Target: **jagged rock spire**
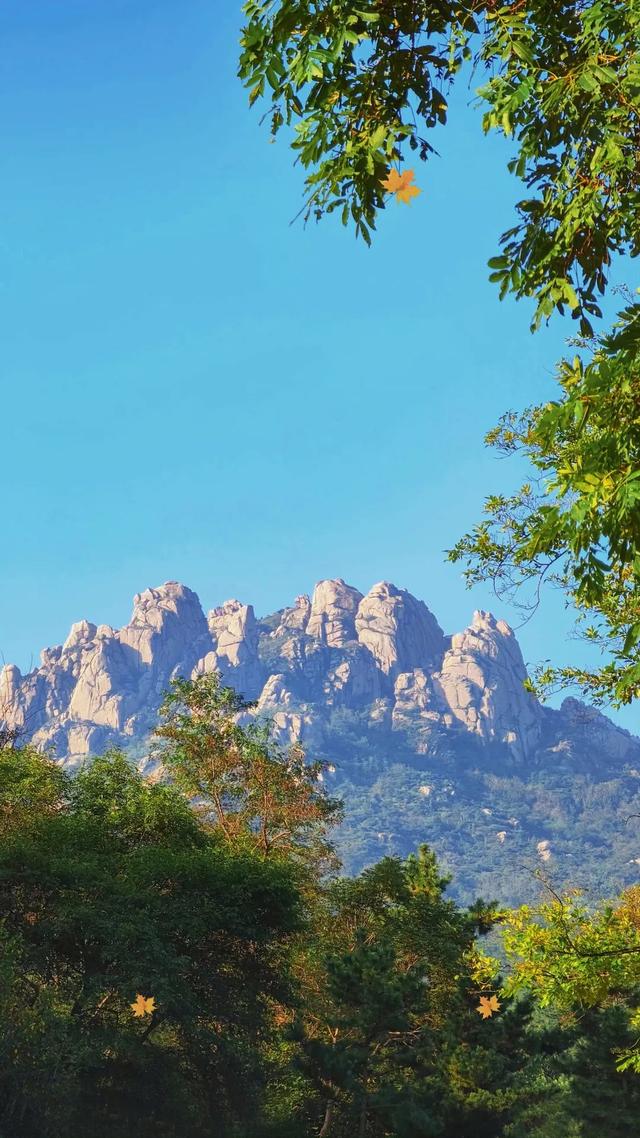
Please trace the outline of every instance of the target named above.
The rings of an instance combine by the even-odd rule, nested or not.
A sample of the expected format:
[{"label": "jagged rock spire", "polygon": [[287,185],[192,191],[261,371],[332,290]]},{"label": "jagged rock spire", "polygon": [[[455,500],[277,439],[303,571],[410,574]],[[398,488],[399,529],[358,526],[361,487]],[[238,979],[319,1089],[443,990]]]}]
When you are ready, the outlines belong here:
[{"label": "jagged rock spire", "polygon": [[[64,644],[42,652],[41,665],[25,676],[11,664],[0,671],[0,724],[40,746],[52,747],[61,759],[77,758],[110,745],[144,740],[155,720],[162,695],[172,677],[219,669],[225,682],[258,704],[258,712],[272,716],[281,735],[314,745],[322,742],[323,733],[337,710],[365,714],[370,728],[409,732],[416,752],[428,751],[435,735],[444,732],[488,746],[500,746],[521,762],[533,761],[542,746],[571,749],[571,740],[585,730],[578,701],[567,701],[559,712],[544,708],[524,689],[525,667],[515,635],[506,623],[485,612],[476,612],[469,627],[447,640],[436,619],[423,602],[387,581],[374,585],[366,595],[340,578],[319,581],[311,599],[305,594],[275,616],[257,620],[252,606],[233,599],[212,610],[206,619],[196,593],[174,581],[136,595],[131,620],[119,630],[85,621],[74,624]],[[597,735],[600,754],[618,762],[638,750],[638,743],[599,714],[589,720],[588,731]]]}]

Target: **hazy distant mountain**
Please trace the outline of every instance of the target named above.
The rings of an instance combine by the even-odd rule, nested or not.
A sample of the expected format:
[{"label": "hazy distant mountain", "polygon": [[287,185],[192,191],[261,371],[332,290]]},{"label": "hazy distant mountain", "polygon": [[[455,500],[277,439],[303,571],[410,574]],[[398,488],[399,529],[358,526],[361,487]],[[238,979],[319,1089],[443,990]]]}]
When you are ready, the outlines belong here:
[{"label": "hazy distant mountain", "polygon": [[0,671],[0,720],[37,745],[53,749],[57,757],[72,764],[113,744],[124,745],[140,758],[169,678],[218,668],[226,682],[257,703],[256,713],[271,717],[282,737],[301,739],[308,751],[331,759],[334,790],[345,798],[348,814],[338,837],[346,865],[353,870],[387,852],[406,852],[420,840],[429,840],[454,875],[460,895],[482,892],[512,901],[532,891],[536,867],[552,873],[555,880],[591,885],[600,892],[636,879],[640,858],[640,829],[628,816],[640,812],[640,742],[593,709],[568,698],[559,710],[544,707],[522,687],[526,673],[518,643],[508,624],[480,611],[464,631],[447,637],[423,601],[384,581],[364,595],[338,578],[318,583],[312,597],[299,596],[291,607],[257,620],[252,607],[231,599],[205,616],[195,593],[174,581],[136,596],[131,621],[120,630],[83,621],[73,626],[64,645],[43,650],[41,666],[25,676],[12,664]]}]

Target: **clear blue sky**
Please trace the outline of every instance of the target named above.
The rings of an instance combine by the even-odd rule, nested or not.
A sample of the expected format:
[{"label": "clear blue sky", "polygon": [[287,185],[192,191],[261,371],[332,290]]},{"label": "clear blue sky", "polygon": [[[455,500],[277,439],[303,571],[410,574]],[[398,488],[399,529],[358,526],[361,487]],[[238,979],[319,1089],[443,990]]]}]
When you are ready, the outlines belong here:
[{"label": "clear blue sky", "polygon": [[[442,552],[479,516],[484,494],[510,485],[517,471],[484,451],[482,436],[503,410],[551,395],[553,366],[571,329],[560,321],[532,338],[527,304],[499,303],[486,269],[518,188],[505,171],[505,144],[484,139],[467,91],[456,97],[449,127],[435,139],[441,155],[416,173],[424,192],[410,208],[393,204],[382,218],[373,250],[331,221],[316,227],[288,226],[301,202],[302,179],[284,139],[271,146],[235,76],[240,13],[233,0],[5,0],[0,17],[3,65],[0,75],[0,308],[3,516],[0,574],[0,652],[25,669],[45,644],[59,643],[76,618],[120,624],[128,619],[132,593],[171,578],[193,586],[207,608],[231,596],[253,602],[259,614],[282,606],[321,577],[341,575],[364,590],[385,577],[423,597],[449,632],[465,625],[474,606],[509,614],[486,589],[466,594],[458,568],[445,564]],[[575,658],[559,600],[551,603],[519,634],[527,660]]]}]

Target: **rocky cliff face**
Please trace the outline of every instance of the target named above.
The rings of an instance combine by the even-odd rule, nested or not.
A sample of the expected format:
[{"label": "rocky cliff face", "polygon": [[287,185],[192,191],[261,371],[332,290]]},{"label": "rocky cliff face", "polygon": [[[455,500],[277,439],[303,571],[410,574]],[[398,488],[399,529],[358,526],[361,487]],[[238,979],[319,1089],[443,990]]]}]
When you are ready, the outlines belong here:
[{"label": "rocky cliff face", "polygon": [[311,598],[300,595],[291,607],[257,620],[252,607],[231,599],[205,616],[195,593],[174,581],[135,596],[131,621],[119,630],[82,621],[74,625],[63,645],[43,650],[40,667],[24,676],[12,664],[0,671],[0,723],[70,763],[109,745],[143,741],[153,725],[162,694],[172,677],[219,669],[225,682],[257,703],[257,712],[271,717],[281,735],[321,749],[335,713],[357,712],[371,731],[385,729],[406,739],[417,755],[430,755],[445,739],[472,741],[486,750],[497,749],[517,762],[534,764],[549,752],[568,759],[581,753],[585,739],[596,740],[602,763],[640,762],[640,743],[604,717],[569,699],[559,711],[544,708],[524,690],[525,667],[515,636],[507,624],[488,613],[476,612],[468,629],[447,638],[424,602],[387,582],[376,583],[366,595],[339,579],[319,582]]},{"label": "rocky cliff face", "polygon": [[444,716],[447,726],[460,725],[486,742],[498,742],[506,744],[521,758],[525,759],[534,752],[542,735],[544,716],[542,707],[523,687],[526,671],[522,655],[513,632],[506,623],[483,611],[475,611],[471,625],[467,629],[451,637],[451,646],[445,654],[440,670],[434,677],[434,683],[441,693],[447,706]]}]

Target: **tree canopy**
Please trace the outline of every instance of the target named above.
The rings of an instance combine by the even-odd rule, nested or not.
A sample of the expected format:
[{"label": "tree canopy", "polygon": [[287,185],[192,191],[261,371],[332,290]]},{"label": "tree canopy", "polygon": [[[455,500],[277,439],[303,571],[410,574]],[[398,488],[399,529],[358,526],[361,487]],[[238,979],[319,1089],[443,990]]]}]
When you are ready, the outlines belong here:
[{"label": "tree canopy", "polygon": [[601,667],[551,667],[540,670],[538,679],[543,688],[576,683],[594,700],[626,704],[640,695],[640,402],[640,305],[630,302],[613,331],[595,342],[589,357],[561,361],[557,375],[561,396],[553,402],[518,414],[508,413],[487,441],[504,454],[521,453],[529,460],[533,476],[512,495],[492,495],[485,502],[485,520],[456,544],[449,555],[453,561],[465,560],[470,584],[490,577],[498,592],[526,606],[537,605],[545,579],[561,587],[578,612],[582,634],[606,649],[610,659]]},{"label": "tree canopy", "polygon": [[259,850],[262,855],[295,854],[297,860],[312,862],[316,874],[321,864],[330,862],[334,852],[326,839],[327,828],[339,818],[341,805],[325,793],[321,779],[327,763],[308,760],[298,742],[282,748],[275,739],[270,723],[251,720],[243,725],[240,720],[250,705],[231,689],[222,686],[218,674],[212,671],[191,680],[175,678],[163,702],[155,735],[159,743],[155,755],[176,784],[199,804],[199,808],[227,842],[243,842]]},{"label": "tree canopy", "polygon": [[304,216],[318,218],[337,209],[366,241],[388,199],[383,184],[391,165],[404,166],[413,151],[424,161],[435,151],[435,128],[447,123],[447,91],[468,64],[474,68],[485,131],[496,131],[512,139],[511,172],[521,181],[525,195],[515,203],[516,223],[502,234],[502,253],[491,264],[501,292],[537,298],[534,326],[557,309],[568,308],[588,334],[615,253],[638,253],[638,141],[640,12],[622,0],[517,0],[507,4],[484,0],[464,4],[421,0],[364,0],[356,6],[341,0],[247,0],[239,71],[253,102],[264,96],[270,100],[271,133],[291,127],[291,145],[307,174]]},{"label": "tree canopy", "polygon": [[[566,948],[566,931],[557,916],[533,927],[529,913],[509,915],[481,902],[463,910],[446,895],[447,880],[427,846],[406,859],[385,858],[354,879],[322,876],[310,891],[294,848],[267,853],[238,835],[232,839],[176,786],[145,780],[118,751],[96,758],[73,780],[59,779],[47,756],[16,750],[1,755],[1,770],[13,766],[11,785],[3,780],[0,802],[28,797],[30,806],[0,831],[0,1129],[1,1138],[121,1138],[132,1133],[177,1138],[216,1134],[230,1138],[456,1138],[467,1132],[482,1138],[596,1138],[605,1105],[616,1103],[609,1133],[623,1138],[637,1112],[640,1090],[633,1069],[617,1076],[614,1065],[633,1066],[635,959],[608,969],[619,985],[615,1005],[593,962],[579,969],[567,962],[558,983],[556,947]],[[637,899],[632,891],[588,933],[585,915],[564,908],[562,917],[575,944],[610,948],[637,942]],[[480,951],[479,937],[506,920],[508,953],[524,961],[502,985],[494,963]]]},{"label": "tree canopy", "polygon": [[[633,889],[617,905],[592,917],[573,898],[547,910],[508,913],[482,901],[463,909],[446,894],[449,882],[426,845],[407,858],[386,857],[354,878],[339,877],[326,830],[338,806],[323,795],[314,763],[301,770],[299,752],[277,746],[267,730],[244,723],[247,707],[215,677],[176,681],[166,699],[159,729],[163,765],[146,778],[117,750],[91,760],[71,779],[45,754],[14,746],[0,756],[0,864],[0,1135],[4,1138],[119,1138],[132,1133],[177,1138],[216,1134],[229,1138],[458,1138],[466,1132],[481,1138],[596,1138],[605,1105],[615,1100],[617,1121],[608,1131],[623,1138],[640,1101],[634,1031],[637,1013],[638,903]],[[512,968],[505,979],[480,942],[502,924]]]},{"label": "tree canopy", "polygon": [[[147,783],[116,751],[97,759],[70,784],[62,786],[53,812],[49,795],[40,795],[15,825],[0,834],[0,1134],[29,1138],[57,1138],[62,1133],[98,1138],[140,1134],[184,1135],[186,1122],[189,1134],[225,1133],[232,1120],[253,1117],[264,1066],[261,1050],[268,1037],[272,1002],[292,999],[287,943],[303,923],[303,905],[291,871],[248,850],[231,853],[200,825],[187,800],[175,788]],[[47,758],[12,751],[1,763],[14,766],[13,793],[21,782],[29,795],[39,763],[41,785],[51,786],[52,767]],[[139,1021],[130,1009],[141,995],[150,1011]]]},{"label": "tree canopy", "polygon": [[492,579],[499,590],[533,583],[536,598],[545,579],[563,586],[587,634],[609,654],[602,668],[541,668],[538,689],[573,681],[594,697],[627,703],[640,692],[640,624],[637,596],[640,574],[639,306],[632,296],[611,333],[594,332],[614,259],[638,254],[640,235],[640,8],[623,0],[478,0],[465,4],[415,0],[365,0],[356,7],[341,0],[247,0],[239,71],[253,101],[269,98],[272,135],[288,127],[295,156],[307,172],[304,216],[319,219],[335,210],[367,241],[391,195],[406,202],[416,190],[410,156],[426,160],[435,152],[436,129],[446,126],[450,86],[472,73],[485,132],[498,132],[510,139],[509,169],[523,187],[490,268],[500,294],[534,298],[533,330],[555,312],[572,314],[580,353],[558,365],[559,394],[551,403],[508,414],[487,440],[503,452],[520,451],[531,463],[533,477],[511,495],[489,495],[484,522],[454,546],[451,559],[466,561],[469,581]]}]

